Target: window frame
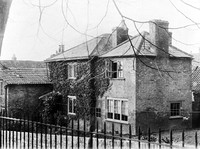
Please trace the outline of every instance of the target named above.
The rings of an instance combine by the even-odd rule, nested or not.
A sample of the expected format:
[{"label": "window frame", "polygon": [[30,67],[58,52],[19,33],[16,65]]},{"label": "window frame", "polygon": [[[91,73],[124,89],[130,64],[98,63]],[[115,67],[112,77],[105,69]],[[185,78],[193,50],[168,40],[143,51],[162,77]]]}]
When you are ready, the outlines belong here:
[{"label": "window frame", "polygon": [[[124,123],[128,123],[129,119],[128,108],[128,99],[116,98],[112,98],[108,97],[106,100],[106,120],[116,122]],[[122,102],[126,102],[125,108],[123,108],[127,111],[125,111],[126,115],[125,114],[123,115],[122,106]],[[128,117],[126,118],[127,120],[123,120],[123,116],[126,116]],[[110,102],[113,105],[109,105]],[[119,104],[118,105],[118,106],[115,105]],[[116,103],[118,104],[115,104]]]},{"label": "window frame", "polygon": [[95,113],[96,117],[101,118],[101,108],[97,107],[96,109],[95,107]]},{"label": "window frame", "polygon": [[[68,79],[76,79],[77,77],[77,63],[72,63],[68,64]],[[70,68],[71,66],[71,70]]]},{"label": "window frame", "polygon": [[[123,61],[119,60],[106,60],[106,77],[114,79],[117,79],[124,78],[123,67]],[[113,64],[117,66],[115,68],[113,65]],[[116,70],[113,69],[116,68]],[[113,76],[116,75],[116,77]]]},{"label": "window frame", "polygon": [[[178,118],[183,117],[182,114],[182,102],[180,101],[172,101],[174,102],[170,102],[170,118]],[[179,104],[179,108],[176,108],[175,105],[173,107],[172,104]],[[174,114],[173,114],[171,113],[176,113]],[[175,114],[177,113],[179,114]]]},{"label": "window frame", "polygon": [[[75,106],[76,108],[75,99],[76,101],[76,96],[68,96],[68,110],[68,114],[72,115],[76,115]],[[69,109],[70,109],[70,106],[69,101],[72,100],[72,113]]]}]

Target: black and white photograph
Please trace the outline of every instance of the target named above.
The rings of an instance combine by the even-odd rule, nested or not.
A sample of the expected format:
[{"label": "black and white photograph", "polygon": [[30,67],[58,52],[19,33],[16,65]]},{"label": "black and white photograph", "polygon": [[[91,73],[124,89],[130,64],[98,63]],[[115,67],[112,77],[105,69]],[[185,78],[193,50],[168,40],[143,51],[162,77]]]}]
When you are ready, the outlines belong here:
[{"label": "black and white photograph", "polygon": [[200,149],[200,0],[194,0],[0,0],[0,149],[7,149]]}]

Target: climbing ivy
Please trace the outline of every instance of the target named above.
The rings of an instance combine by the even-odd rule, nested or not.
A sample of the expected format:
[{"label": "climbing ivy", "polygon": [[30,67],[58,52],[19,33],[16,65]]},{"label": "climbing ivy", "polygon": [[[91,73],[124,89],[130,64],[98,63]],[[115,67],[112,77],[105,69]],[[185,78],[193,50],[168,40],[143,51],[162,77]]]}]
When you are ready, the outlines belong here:
[{"label": "climbing ivy", "polygon": [[[72,62],[67,61],[63,61],[49,62],[48,64],[50,73],[49,77],[52,83],[53,83],[54,93],[47,99],[43,101],[43,114],[45,117],[49,117],[49,121],[53,115],[57,114],[66,119],[74,118],[75,119],[84,117],[88,119],[91,114],[91,108],[93,112],[95,107],[96,101],[99,97],[103,96],[103,95],[108,89],[110,84],[109,79],[104,77],[105,67],[105,60],[97,58],[91,58],[90,60],[86,60],[70,61]],[[67,115],[67,100],[69,95],[72,96],[76,96],[76,116]],[[76,79],[68,79],[68,67],[69,63],[77,63],[77,75]],[[56,100],[56,94],[62,95],[62,100]],[[62,105],[62,107],[57,108],[57,104]]]}]

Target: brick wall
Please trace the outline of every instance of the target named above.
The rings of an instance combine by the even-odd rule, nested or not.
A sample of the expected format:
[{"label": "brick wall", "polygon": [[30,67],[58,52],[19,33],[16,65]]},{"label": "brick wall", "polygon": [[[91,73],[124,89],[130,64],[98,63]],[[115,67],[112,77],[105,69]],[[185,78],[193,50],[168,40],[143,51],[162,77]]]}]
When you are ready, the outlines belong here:
[{"label": "brick wall", "polygon": [[[136,88],[135,79],[136,74],[135,69],[135,62],[134,58],[111,58],[110,60],[123,62],[123,78],[116,78],[110,79],[110,82],[111,86],[107,92],[106,92],[102,98],[99,98],[99,99],[102,103],[102,120],[99,122],[103,123],[105,120],[107,123],[107,130],[110,131],[112,130],[112,121],[108,121],[106,118],[106,99],[109,98],[128,99],[128,116],[129,114],[128,120],[128,124],[131,124],[132,126],[132,133],[134,134],[136,133],[135,126],[135,117],[136,103],[135,105],[136,99]],[[126,124],[122,122],[123,124],[123,133],[128,133],[129,131],[129,125]],[[115,122],[115,130],[119,132],[120,132],[120,122]]]},{"label": "brick wall", "polygon": [[[138,58],[136,62],[137,64],[136,84],[137,88],[136,89],[136,101],[137,113],[136,122],[137,127],[141,127],[144,129],[151,127],[157,129],[160,127],[164,129],[175,128],[187,127],[191,127],[191,117],[190,113],[192,110],[192,104],[191,81],[191,59],[187,58],[177,58],[161,59],[157,59],[154,57],[141,57],[141,60],[152,67],[161,69],[160,71],[150,68],[141,63],[141,62]],[[176,119],[169,119],[170,113],[170,102],[179,100],[182,104],[182,113],[183,117],[189,118],[188,121],[182,118]],[[164,72],[161,70],[168,70],[174,72]]]}]

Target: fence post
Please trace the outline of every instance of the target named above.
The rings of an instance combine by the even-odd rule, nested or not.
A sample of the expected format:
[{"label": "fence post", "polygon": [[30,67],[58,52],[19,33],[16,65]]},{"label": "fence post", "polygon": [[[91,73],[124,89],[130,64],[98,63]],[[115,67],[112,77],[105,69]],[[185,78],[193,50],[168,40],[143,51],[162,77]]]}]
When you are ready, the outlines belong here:
[{"label": "fence post", "polygon": [[2,146],[2,127],[1,129],[2,125],[2,118],[0,118],[0,149]]},{"label": "fence post", "polygon": [[122,124],[120,124],[120,149],[122,149]]},{"label": "fence post", "polygon": [[132,133],[131,128],[131,124],[129,124],[129,149],[131,149],[131,141]]},{"label": "fence post", "polygon": [[60,134],[60,148],[62,149],[62,126],[63,125],[59,126]]},{"label": "fence post", "polygon": [[170,146],[172,146],[173,140],[172,128],[170,131]]},{"label": "fence post", "polygon": [[40,135],[40,139],[41,143],[40,141],[41,149],[43,148],[43,122],[42,117],[41,115],[40,122],[40,128],[41,128],[40,132],[41,130]]},{"label": "fence post", "polygon": [[80,148],[80,131],[79,120],[78,118],[77,125],[77,141],[78,149]]},{"label": "fence post", "polygon": [[86,148],[86,120],[84,116],[84,149]]},{"label": "fence post", "polygon": [[[32,139],[32,143],[31,141],[32,147],[33,149],[34,143],[34,138],[33,140],[34,136],[34,118],[32,114],[31,119],[31,129],[32,133],[31,131]],[[17,134],[16,137],[18,136]],[[15,139],[17,140],[19,139]],[[17,142],[18,141],[16,141],[16,142]]]},{"label": "fence post", "polygon": [[148,146],[150,149],[150,145],[151,137],[150,139],[151,135],[151,131],[149,126],[148,131]]},{"label": "fence post", "polygon": [[73,131],[74,127],[73,129],[74,125],[73,127],[74,123],[73,118],[72,120],[72,126],[71,135],[72,139],[70,140],[72,140],[71,144],[72,142],[71,146],[72,144],[72,149],[73,149],[73,140],[74,142],[73,135]]},{"label": "fence post", "polygon": [[[8,127],[9,141],[9,145],[8,145],[10,149],[11,147],[11,120],[9,119],[8,121]],[[9,113],[9,117],[10,118],[10,114]]]},{"label": "fence post", "polygon": [[138,129],[138,146],[140,149],[140,145],[141,133],[140,126]]},{"label": "fence post", "polygon": [[114,123],[112,123],[112,149],[114,149]]},{"label": "fence post", "polygon": [[[50,149],[52,149],[52,124],[50,122]],[[67,136],[66,135],[66,137],[67,137]]]},{"label": "fence post", "polygon": [[96,146],[97,144],[97,149],[99,148],[98,138],[99,136],[98,137],[98,132],[99,126],[98,121],[97,119],[97,124],[96,137],[96,144],[97,142]]},{"label": "fence post", "polygon": [[[5,138],[4,133],[4,129],[5,131],[4,126],[4,118],[2,120],[2,124],[3,134],[3,138],[2,143],[4,147],[4,136]],[[3,116],[4,117],[4,113],[2,114]]]},{"label": "fence post", "polygon": [[30,130],[29,132],[30,126],[29,127],[30,124],[29,115],[29,113],[27,117],[28,123],[27,122],[28,127],[27,125],[28,129],[27,127],[28,131],[27,134],[28,132],[28,149],[29,149],[30,144],[29,140],[30,142]]},{"label": "fence post", "polygon": [[197,132],[195,132],[195,146],[197,149],[198,145],[198,141]]},{"label": "fence post", "polygon": [[161,128],[159,128],[159,145],[161,145]]},{"label": "fence post", "polygon": [[184,130],[182,130],[182,147],[184,147],[184,142],[185,144],[184,139]]},{"label": "fence post", "polygon": [[104,149],[106,149],[106,122],[104,122]]},{"label": "fence post", "polygon": [[24,126],[23,131],[23,142],[24,140],[23,146],[25,149],[26,145],[26,132],[25,134],[26,129],[25,131],[26,127],[25,114],[24,112],[23,118],[22,122],[23,120],[23,128]]}]

